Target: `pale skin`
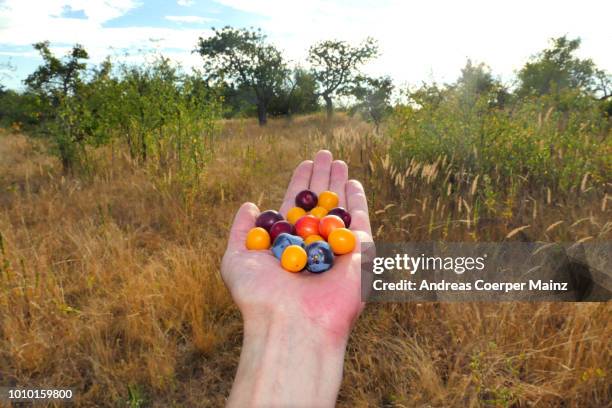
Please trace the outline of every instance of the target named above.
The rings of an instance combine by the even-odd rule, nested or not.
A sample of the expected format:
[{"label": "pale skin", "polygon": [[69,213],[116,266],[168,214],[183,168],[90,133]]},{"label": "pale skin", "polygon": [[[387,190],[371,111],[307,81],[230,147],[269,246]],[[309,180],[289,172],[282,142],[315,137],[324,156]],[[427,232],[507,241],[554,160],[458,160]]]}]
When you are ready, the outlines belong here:
[{"label": "pale skin", "polygon": [[342,161],[333,159],[331,152],[323,150],[317,153],[313,161],[304,161],[295,169],[280,209],[283,217],[294,204],[294,199],[299,190],[310,189],[318,194],[328,189],[339,194],[339,205],[346,208],[352,215],[351,229],[357,237],[357,246],[352,253],[336,257],[333,268],[322,274],[315,274],[305,271],[297,274],[285,271],[269,250],[258,251],[246,250],[245,243],[247,232],[252,228],[260,211],[254,203],[246,203],[241,206],[235,217],[221,268],[222,277],[241,312],[244,323],[244,340],[238,368],[228,402],[228,407],[331,407],[335,405],[342,377],[344,355],[351,328],[364,307],[361,297],[361,265],[360,244],[372,241],[366,196],[360,182],[348,179],[348,166]]}]

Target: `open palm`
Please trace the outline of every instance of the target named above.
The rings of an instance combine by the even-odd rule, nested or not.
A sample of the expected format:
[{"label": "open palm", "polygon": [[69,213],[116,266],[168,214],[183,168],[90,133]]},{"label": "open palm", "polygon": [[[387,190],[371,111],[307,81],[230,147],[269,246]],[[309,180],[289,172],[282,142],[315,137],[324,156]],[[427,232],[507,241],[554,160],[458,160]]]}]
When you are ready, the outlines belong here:
[{"label": "open palm", "polygon": [[296,169],[290,182],[280,210],[284,217],[293,205],[296,194],[307,188],[318,194],[326,190],[335,191],[339,197],[339,205],[345,207],[351,213],[352,219],[350,228],[357,236],[357,246],[352,253],[336,257],[334,265],[328,272],[316,274],[305,271],[299,274],[289,273],[282,268],[278,259],[268,250],[255,251],[246,249],[245,241],[248,231],[253,228],[260,211],[254,203],[244,203],[235,216],[221,270],[222,276],[243,316],[263,315],[281,312],[291,317],[306,317],[325,330],[340,335],[345,335],[362,309],[360,276],[361,264],[360,243],[372,241],[366,197],[360,182],[348,179],[348,166],[342,161],[334,161],[331,152],[323,150],[318,152],[313,161],[304,161]]}]

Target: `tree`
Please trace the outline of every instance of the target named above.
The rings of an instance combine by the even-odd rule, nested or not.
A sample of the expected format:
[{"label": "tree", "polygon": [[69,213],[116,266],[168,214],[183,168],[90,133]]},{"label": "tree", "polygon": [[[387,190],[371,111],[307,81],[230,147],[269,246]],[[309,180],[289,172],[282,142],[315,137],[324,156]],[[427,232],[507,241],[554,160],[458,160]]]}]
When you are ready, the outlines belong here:
[{"label": "tree", "polygon": [[312,74],[303,68],[297,67],[292,72],[291,76],[287,78],[286,82],[277,96],[270,104],[270,112],[273,114],[286,115],[291,116],[292,114],[305,113],[309,113],[317,111],[319,107],[318,105],[316,91],[316,83]]},{"label": "tree", "polygon": [[40,54],[43,60],[43,64],[27,77],[24,82],[30,90],[44,95],[49,98],[53,106],[57,107],[62,99],[74,92],[82,80],[81,76],[86,68],[86,63],[80,60],[85,60],[89,58],[87,51],[81,45],[76,44],[68,54],[62,59],[55,56],[49,49],[49,41],[35,43],[33,46]]},{"label": "tree", "polygon": [[316,90],[317,85],[313,74],[301,68],[295,68],[293,75],[293,86],[288,97],[289,114],[294,113],[309,113],[317,111],[319,107],[318,104]]},{"label": "tree", "polygon": [[456,83],[457,87],[461,88],[465,93],[470,94],[481,95],[489,92],[494,87],[495,81],[492,76],[489,68],[486,64],[482,63],[474,65],[470,59],[468,59],[464,68],[461,69],[461,74]]},{"label": "tree", "polygon": [[277,95],[288,75],[286,64],[279,50],[272,45],[266,43],[266,36],[262,34],[260,30],[236,29],[227,26],[219,30],[214,29],[214,36],[206,38],[199,37],[197,52],[204,58],[204,66],[208,71],[213,73],[213,77],[221,81],[229,81],[234,83],[237,88],[245,87],[252,90],[257,108],[258,119],[260,125],[266,125],[267,119],[268,107],[273,98]]},{"label": "tree", "polygon": [[464,68],[462,68],[460,76],[452,87],[458,94],[463,104],[470,107],[477,103],[480,98],[486,98],[489,107],[503,107],[508,99],[508,92],[505,86],[498,80],[494,78],[489,67],[485,63],[474,64],[469,58]]},{"label": "tree", "polygon": [[519,71],[518,76],[520,84],[517,92],[519,96],[553,94],[566,89],[575,89],[589,93],[594,93],[597,89],[597,83],[596,78],[599,72],[594,63],[591,59],[581,59],[573,55],[582,42],[579,38],[571,39],[563,36],[552,40],[552,47],[544,50],[536,55]]},{"label": "tree", "polygon": [[158,133],[158,140],[163,138],[162,133],[174,109],[178,95],[177,84],[179,77],[176,67],[172,65],[169,59],[160,56],[151,64],[129,66],[125,65],[121,67],[120,100],[121,111],[117,114],[125,117],[120,126],[127,128],[124,132],[129,149],[132,158],[139,158],[143,163],[147,161],[151,148],[150,141],[154,132]]},{"label": "tree", "polygon": [[595,90],[599,95],[601,100],[605,100],[612,97],[612,76],[606,72],[602,70],[598,70],[595,74]]},{"label": "tree", "polygon": [[391,96],[394,87],[390,77],[386,76],[377,78],[363,77],[356,78],[356,85],[352,88],[351,93],[358,101],[354,108],[357,112],[358,111],[365,115],[366,120],[372,121],[375,125],[378,134],[380,124],[384,118],[392,109],[390,103]]},{"label": "tree", "polygon": [[325,102],[328,118],[333,114],[333,103],[332,98],[349,92],[351,84],[353,84],[356,76],[358,67],[377,55],[379,50],[377,44],[372,38],[368,38],[361,45],[353,47],[347,42],[335,40],[329,40],[317,43],[309,49],[309,53],[308,60],[312,67],[314,77],[318,86],[318,90],[317,94],[323,98]]},{"label": "tree", "polygon": [[[224,83],[218,83],[216,88],[220,90],[220,94],[223,100],[223,105],[224,117],[228,118],[257,116],[257,109],[253,101],[256,101],[255,94],[251,88],[242,84],[222,82]],[[272,110],[269,106],[268,111]],[[272,106],[273,102],[269,105]]]},{"label": "tree", "polygon": [[63,58],[56,57],[49,49],[49,41],[35,43],[33,47],[42,55],[43,63],[31,74],[24,81],[27,86],[27,91],[37,96],[46,128],[53,140],[54,146],[61,160],[64,171],[68,172],[72,170],[74,164],[83,148],[87,134],[86,128],[80,125],[86,121],[84,96],[79,94],[85,87],[82,77],[86,69],[86,64],[83,60],[89,59],[88,52],[79,44],[74,45],[71,51]]}]

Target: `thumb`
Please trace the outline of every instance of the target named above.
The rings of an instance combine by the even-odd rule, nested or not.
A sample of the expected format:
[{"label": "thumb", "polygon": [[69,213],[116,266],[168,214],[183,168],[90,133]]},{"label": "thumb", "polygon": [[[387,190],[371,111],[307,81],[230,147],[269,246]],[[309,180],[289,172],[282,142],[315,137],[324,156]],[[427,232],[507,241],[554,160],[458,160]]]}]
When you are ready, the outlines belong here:
[{"label": "thumb", "polygon": [[236,214],[231,228],[228,245],[228,249],[241,249],[245,248],[246,237],[250,229],[254,227],[256,219],[260,212],[257,206],[250,202],[246,202],[241,206]]}]

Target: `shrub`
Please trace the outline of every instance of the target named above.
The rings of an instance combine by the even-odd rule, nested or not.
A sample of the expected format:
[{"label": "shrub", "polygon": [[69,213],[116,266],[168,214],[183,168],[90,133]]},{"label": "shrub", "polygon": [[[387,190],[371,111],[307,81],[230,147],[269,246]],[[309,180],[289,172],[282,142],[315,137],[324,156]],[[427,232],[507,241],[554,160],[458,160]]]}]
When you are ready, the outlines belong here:
[{"label": "shrub", "polygon": [[392,151],[396,162],[404,165],[413,160],[431,163],[445,156],[455,171],[463,175],[464,179],[473,179],[477,174],[487,175],[493,180],[498,180],[497,188],[501,190],[519,182],[533,187],[565,190],[580,185],[586,174],[597,184],[602,185],[609,171],[610,155],[600,153],[611,149],[609,119],[601,113],[600,102],[576,91],[565,91],[562,95],[534,97],[516,101],[512,106],[501,108],[491,105],[491,93],[478,96],[473,104],[465,104],[459,93],[452,89],[440,89],[435,86],[426,86],[410,95],[409,103],[395,108],[389,130],[393,141]]}]

